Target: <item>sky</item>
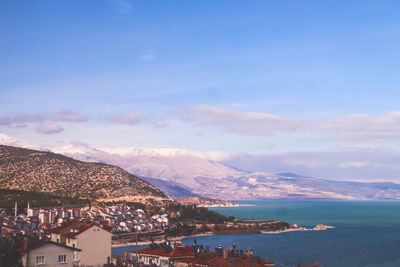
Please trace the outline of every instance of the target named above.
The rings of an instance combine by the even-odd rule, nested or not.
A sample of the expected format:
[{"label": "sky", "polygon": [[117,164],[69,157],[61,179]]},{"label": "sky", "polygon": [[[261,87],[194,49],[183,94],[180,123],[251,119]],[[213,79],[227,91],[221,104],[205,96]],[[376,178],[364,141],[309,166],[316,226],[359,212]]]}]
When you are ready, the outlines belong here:
[{"label": "sky", "polygon": [[204,151],[221,151],[233,155],[229,163],[251,170],[298,171],[304,174],[351,180],[395,180],[399,178],[400,140],[400,67],[400,2],[396,1],[136,1],[124,0],[66,1],[4,1],[0,5],[0,132],[37,144],[63,144],[80,141],[96,146],[172,147]]}]

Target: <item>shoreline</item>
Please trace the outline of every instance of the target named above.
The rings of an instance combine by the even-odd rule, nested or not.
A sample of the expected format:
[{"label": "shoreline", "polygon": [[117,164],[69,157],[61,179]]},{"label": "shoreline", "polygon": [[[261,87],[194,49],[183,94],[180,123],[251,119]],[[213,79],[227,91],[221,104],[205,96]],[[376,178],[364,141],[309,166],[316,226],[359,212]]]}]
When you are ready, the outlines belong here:
[{"label": "shoreline", "polygon": [[[245,234],[280,234],[297,231],[324,231],[329,229],[333,229],[336,227],[326,225],[326,227],[322,228],[315,228],[319,225],[313,228],[302,228],[304,227],[292,228],[283,230],[269,231],[263,231],[261,230],[257,233],[240,233],[239,235]],[[179,236],[169,240],[170,242],[174,242],[181,241],[184,239],[199,237],[207,236],[220,235],[237,235],[239,234],[235,233],[224,234],[220,234],[213,232],[207,232],[205,233],[197,234],[186,236]],[[136,246],[136,242],[128,242],[130,243],[118,244],[112,244],[112,248],[125,247],[132,246]],[[137,242],[137,246],[141,246],[150,244],[150,241],[140,241],[142,242]],[[154,240],[154,242],[160,241],[164,240],[162,239],[160,240]]]},{"label": "shoreline", "polygon": [[[186,236],[179,236],[169,239],[170,242],[180,241],[187,238],[199,237],[206,236],[211,236],[216,234],[212,232],[207,232],[205,233],[197,234]],[[136,246],[136,242],[127,242],[129,243],[119,244],[112,244],[112,248],[117,247]],[[151,241],[139,241],[141,242],[137,242],[137,244],[138,246],[147,245],[151,243]],[[162,239],[158,240],[154,240],[154,242],[164,241],[163,240],[165,239]]]},{"label": "shoreline", "polygon": [[246,204],[230,205],[220,205],[216,204],[214,205],[198,205],[198,207],[215,208],[225,208],[236,207],[234,208],[239,207],[249,207],[258,206],[254,204]]}]

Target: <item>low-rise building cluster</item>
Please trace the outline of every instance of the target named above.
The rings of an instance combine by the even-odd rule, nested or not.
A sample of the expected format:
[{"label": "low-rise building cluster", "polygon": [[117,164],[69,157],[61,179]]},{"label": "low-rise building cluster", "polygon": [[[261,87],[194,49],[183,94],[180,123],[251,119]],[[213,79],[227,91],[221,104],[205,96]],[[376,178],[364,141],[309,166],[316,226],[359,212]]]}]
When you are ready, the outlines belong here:
[{"label": "low-rise building cluster", "polygon": [[118,204],[113,206],[103,208],[93,209],[89,214],[90,218],[101,223],[106,223],[112,226],[112,232],[117,233],[142,232],[158,230],[164,230],[168,227],[169,223],[168,214],[156,214],[151,216],[147,216],[145,212],[141,209],[131,209],[127,206],[122,204]]},{"label": "low-rise building cluster", "polygon": [[70,207],[30,208],[28,203],[25,214],[17,214],[17,204],[13,216],[8,214],[5,210],[0,210],[0,248],[5,249],[10,253],[17,253],[23,266],[102,266],[111,262],[111,242],[113,233],[138,232],[144,233],[155,230],[162,230],[168,227],[168,214],[156,214],[148,215],[141,209],[132,209],[125,205],[120,204],[106,207],[92,207],[88,206]]},{"label": "low-rise building cluster", "polygon": [[[138,266],[163,267],[231,267],[238,267],[242,266],[253,267],[267,267],[274,266],[274,262],[259,258],[260,257],[253,256],[252,251],[250,248],[245,251],[237,249],[235,242],[230,248],[223,248],[222,246],[218,246],[215,250],[210,250],[209,247],[204,247],[195,243],[192,245],[188,245],[176,242],[172,243],[167,241],[159,244],[151,243],[148,247],[132,251],[129,254],[129,263],[133,265],[137,261]],[[125,261],[125,265],[129,266],[128,261]]]},{"label": "low-rise building cluster", "polygon": [[20,263],[25,267],[44,266],[58,267],[57,266],[72,267],[101,266],[111,262],[111,238],[112,234],[92,222],[87,222],[71,221],[66,224],[51,229],[48,236],[38,237],[9,232],[10,233],[2,233],[0,241],[0,247],[7,250],[6,254],[16,254],[19,258]]},{"label": "low-rise building cluster", "polygon": [[75,207],[31,208],[27,207],[26,214],[14,214],[14,216],[8,215],[5,210],[0,210],[0,218],[2,218],[2,227],[9,232],[19,233],[23,235],[43,236],[52,228],[76,220],[81,221],[86,220],[90,220],[102,226],[113,233],[145,232],[159,230],[165,230],[169,224],[168,214],[158,214],[148,215],[141,209],[133,209],[123,204],[118,204],[113,206],[103,207],[91,207],[87,205]]}]

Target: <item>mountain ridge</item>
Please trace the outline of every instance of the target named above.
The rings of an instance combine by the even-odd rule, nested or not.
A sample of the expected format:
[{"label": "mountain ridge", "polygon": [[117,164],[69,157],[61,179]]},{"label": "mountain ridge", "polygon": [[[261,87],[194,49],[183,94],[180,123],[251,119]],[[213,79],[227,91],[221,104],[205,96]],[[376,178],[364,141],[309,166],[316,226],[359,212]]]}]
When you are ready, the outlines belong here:
[{"label": "mountain ridge", "polygon": [[63,196],[74,197],[84,197],[100,201],[127,200],[141,202],[161,202],[170,201],[172,200],[161,191],[150,184],[116,166],[100,163],[94,163],[79,161],[56,153],[22,148],[10,146],[0,145],[0,188],[51,193]]},{"label": "mountain ridge", "polygon": [[[381,182],[367,183],[363,182],[335,181],[304,176],[289,172],[284,172],[276,174],[265,172],[249,172],[234,168],[220,162],[207,158],[204,153],[198,152],[203,156],[195,157],[196,153],[184,153],[182,149],[177,149],[178,153],[169,153],[172,149],[168,149],[164,156],[160,154],[154,154],[157,149],[153,149],[151,153],[137,154],[109,154],[110,151],[117,153],[120,149],[103,151],[100,147],[94,148],[84,143],[75,142],[71,147],[63,146],[64,154],[80,160],[94,162],[102,162],[116,165],[137,176],[155,178],[169,183],[166,187],[178,184],[192,193],[200,196],[218,199],[291,199],[295,198],[308,199],[350,199],[379,198],[400,199],[400,185],[395,183]],[[140,149],[126,148],[126,151],[143,151]],[[53,151],[57,151],[57,148],[49,147]]]}]

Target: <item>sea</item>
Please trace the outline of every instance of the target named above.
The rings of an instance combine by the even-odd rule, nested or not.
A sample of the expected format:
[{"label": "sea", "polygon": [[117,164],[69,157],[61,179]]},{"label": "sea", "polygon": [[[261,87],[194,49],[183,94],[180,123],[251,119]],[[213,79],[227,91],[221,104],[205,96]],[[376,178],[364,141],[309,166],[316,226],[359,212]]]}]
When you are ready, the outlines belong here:
[{"label": "sea", "polygon": [[[336,227],[323,231],[298,231],[275,234],[256,234],[196,237],[197,243],[212,248],[219,246],[229,247],[234,241],[238,249],[252,248],[254,255],[273,261],[279,266],[296,266],[300,264],[313,264],[317,262],[324,267],[348,266],[383,267],[400,266],[400,200],[253,200],[249,201],[236,201],[242,204],[248,204],[252,206],[209,208],[222,214],[236,217],[242,219],[267,220],[282,220],[292,224],[297,224],[304,227],[311,228],[318,224],[324,224]],[[113,254],[121,255],[125,251],[130,251],[136,247],[113,248]],[[188,244],[192,244],[195,238],[186,238],[182,242]]]}]

